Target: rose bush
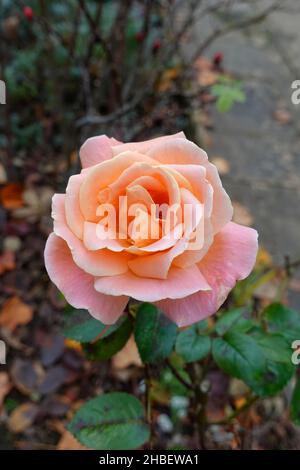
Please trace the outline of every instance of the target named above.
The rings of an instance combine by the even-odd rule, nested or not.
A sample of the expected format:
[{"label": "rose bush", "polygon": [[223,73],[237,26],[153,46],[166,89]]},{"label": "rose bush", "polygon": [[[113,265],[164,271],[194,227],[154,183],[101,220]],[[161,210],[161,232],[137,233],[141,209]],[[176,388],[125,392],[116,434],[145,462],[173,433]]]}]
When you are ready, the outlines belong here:
[{"label": "rose bush", "polygon": [[[54,194],[52,212],[55,227],[48,239],[45,250],[45,263],[49,276],[71,305],[77,308],[85,308],[96,318],[106,324],[113,324],[121,315],[130,297],[143,301],[152,302],[180,326],[189,325],[216,312],[222,304],[237,281],[248,276],[255,262],[257,251],[257,231],[231,222],[233,211],[230,200],[221,183],[216,167],[208,161],[206,153],[193,143],[186,139],[182,132],[172,136],[166,136],[139,143],[122,143],[106,136],[99,136],[88,139],[81,148],[80,153],[83,170],[69,179],[65,194]],[[154,204],[201,207],[200,216],[197,210],[190,215],[190,227],[194,230],[201,224],[204,236],[192,245],[191,233],[182,230],[182,217],[172,228],[172,237],[162,232],[163,214],[158,214],[156,221],[159,239],[152,239],[146,223],[142,228],[143,236],[134,230],[134,216],[128,216],[126,228],[117,226],[117,237],[98,236],[103,220],[102,206],[109,203],[120,213],[120,196],[127,196],[129,206],[143,204],[145,220],[150,216],[150,206]]]}]

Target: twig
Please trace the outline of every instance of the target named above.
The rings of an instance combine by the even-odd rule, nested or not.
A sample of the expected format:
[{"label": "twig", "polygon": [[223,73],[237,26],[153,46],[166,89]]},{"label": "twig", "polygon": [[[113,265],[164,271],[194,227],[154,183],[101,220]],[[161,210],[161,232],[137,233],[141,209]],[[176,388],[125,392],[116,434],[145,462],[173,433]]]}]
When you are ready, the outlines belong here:
[{"label": "twig", "polygon": [[173,374],[181,384],[185,387],[190,390],[194,390],[194,387],[181,376],[176,369],[169,360],[168,358],[166,361],[166,364]]},{"label": "twig", "polygon": [[153,447],[153,439],[154,435],[153,428],[152,409],[151,392],[151,376],[150,365],[146,363],[145,368],[145,405],[146,419],[149,426],[150,432],[149,447],[151,451]]},{"label": "twig", "polygon": [[240,415],[243,412],[249,409],[259,398],[258,396],[251,396],[246,402],[243,406],[236,410],[231,413],[228,417],[223,420],[208,422],[207,421],[207,425],[225,425],[230,424],[230,422]]}]

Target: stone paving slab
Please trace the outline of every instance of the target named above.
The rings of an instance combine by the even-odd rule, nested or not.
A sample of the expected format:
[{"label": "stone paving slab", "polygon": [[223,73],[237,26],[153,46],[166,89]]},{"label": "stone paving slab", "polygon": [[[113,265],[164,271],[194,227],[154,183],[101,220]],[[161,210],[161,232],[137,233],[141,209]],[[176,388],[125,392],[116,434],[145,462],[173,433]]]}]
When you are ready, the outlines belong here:
[{"label": "stone paving slab", "polygon": [[[242,78],[247,98],[245,103],[236,105],[229,113],[223,114],[213,111],[213,122],[212,145],[207,150],[211,157],[222,157],[228,161],[231,170],[222,178],[225,187],[233,200],[237,201],[248,209],[254,220],[253,224],[259,232],[260,242],[272,255],[275,261],[282,264],[286,254],[293,260],[300,258],[300,105],[296,106],[291,103],[291,83],[300,77],[300,14],[281,12],[272,14],[263,24],[255,25],[245,31],[236,31],[215,42],[206,55],[211,56],[217,51],[223,51],[225,68]],[[292,121],[284,125],[274,119],[274,112],[279,109],[284,109],[290,113]],[[202,40],[204,30],[195,28],[193,47]],[[300,308],[300,294],[294,293],[292,297],[292,304]],[[300,6],[299,0],[292,0],[295,6]]]}]

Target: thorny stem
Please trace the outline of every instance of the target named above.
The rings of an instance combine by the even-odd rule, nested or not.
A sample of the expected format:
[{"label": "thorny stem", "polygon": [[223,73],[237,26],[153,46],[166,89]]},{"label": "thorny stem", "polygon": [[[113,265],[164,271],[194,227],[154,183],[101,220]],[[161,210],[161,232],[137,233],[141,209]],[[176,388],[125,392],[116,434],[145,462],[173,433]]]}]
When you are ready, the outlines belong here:
[{"label": "thorny stem", "polygon": [[199,448],[204,450],[206,448],[205,441],[205,431],[207,424],[206,417],[207,391],[203,390],[202,386],[204,382],[205,374],[206,370],[205,366],[201,366],[197,363],[188,365],[188,370],[191,380],[194,385],[193,389],[194,391],[194,403],[196,418],[196,428]]}]

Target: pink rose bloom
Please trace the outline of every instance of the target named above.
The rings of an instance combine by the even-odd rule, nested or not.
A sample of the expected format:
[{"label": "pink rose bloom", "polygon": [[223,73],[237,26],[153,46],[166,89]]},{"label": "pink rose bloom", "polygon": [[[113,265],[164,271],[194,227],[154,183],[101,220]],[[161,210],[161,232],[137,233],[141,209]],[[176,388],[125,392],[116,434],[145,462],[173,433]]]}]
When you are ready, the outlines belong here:
[{"label": "pink rose bloom", "polygon": [[[52,209],[54,229],[47,241],[45,252],[45,263],[49,276],[71,305],[88,310],[92,316],[106,324],[114,324],[122,314],[130,297],[135,299],[154,303],[169,317],[180,326],[188,325],[210,316],[218,310],[238,280],[246,278],[254,266],[258,247],[257,232],[253,229],[231,222],[233,211],[230,200],[221,183],[216,167],[208,161],[206,153],[193,143],[186,139],[182,132],[172,136],[166,136],[139,143],[122,143],[103,135],[88,139],[81,148],[80,155],[83,169],[80,174],[70,177],[65,194],[54,194]],[[126,197],[130,207],[141,206],[140,214],[144,216],[141,230],[136,230],[136,217],[131,214],[121,223],[117,221],[116,236],[112,236],[104,223],[104,208],[109,203],[115,210],[118,216],[122,210],[120,196]],[[186,205],[192,208],[191,212],[178,211],[178,216],[167,232],[162,230],[167,215],[157,214],[148,226],[152,206],[163,204],[181,209]],[[154,238],[149,228],[153,223],[159,235]],[[193,236],[199,228],[200,236],[194,241]]]}]

